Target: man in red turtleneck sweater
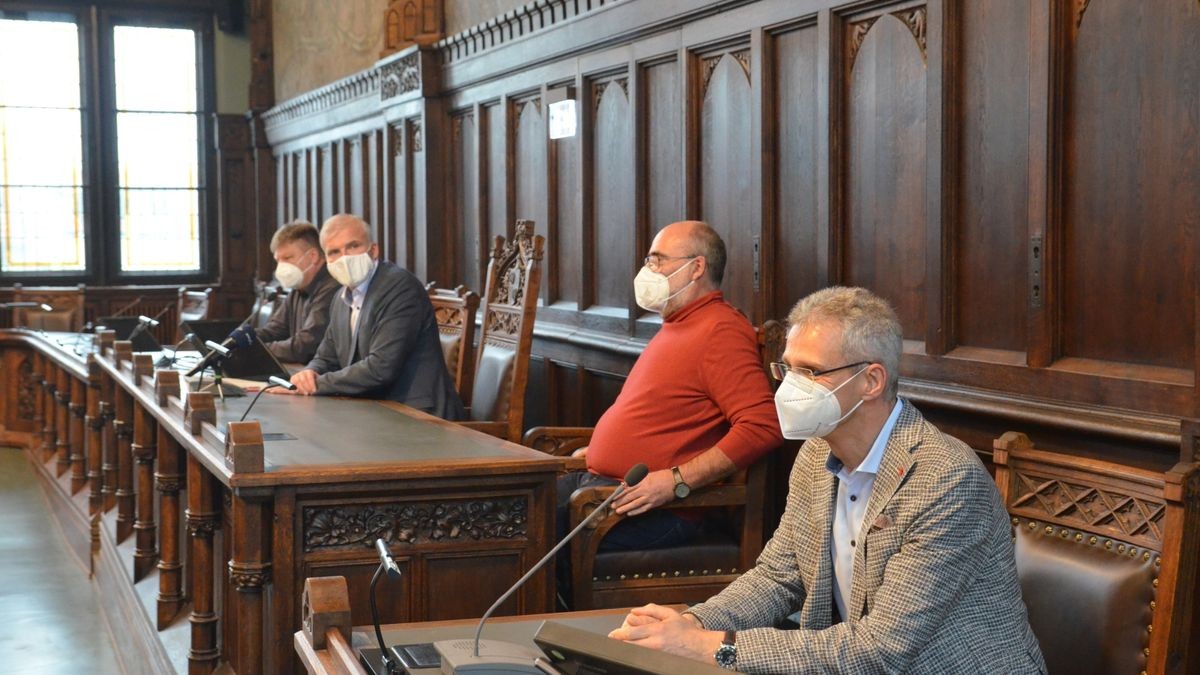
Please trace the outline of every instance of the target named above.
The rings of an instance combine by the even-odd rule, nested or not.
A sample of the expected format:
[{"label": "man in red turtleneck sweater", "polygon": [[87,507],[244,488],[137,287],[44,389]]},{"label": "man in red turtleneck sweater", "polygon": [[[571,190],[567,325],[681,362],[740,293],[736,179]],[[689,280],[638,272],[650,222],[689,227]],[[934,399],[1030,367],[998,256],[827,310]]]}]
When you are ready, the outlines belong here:
[{"label": "man in red turtleneck sweater", "polygon": [[634,282],[639,306],[662,315],[663,323],[633,367],[616,401],[599,420],[589,445],[575,453],[586,457],[588,470],[566,474],[558,482],[558,522],[560,536],[567,528],[567,504],[572,492],[579,487],[616,484],[635,463],[645,463],[651,471],[644,480],[615,501],[616,511],[631,517],[613,529],[601,544],[601,550],[635,549],[668,546],[686,541],[697,533],[701,524],[688,514],[653,509],[749,465],[782,442],[772,394],[758,354],[754,329],[740,312],[724,300],[719,288],[723,276],[726,256],[723,240],[707,223],[683,221],[666,226],[654,239],[645,265]]}]

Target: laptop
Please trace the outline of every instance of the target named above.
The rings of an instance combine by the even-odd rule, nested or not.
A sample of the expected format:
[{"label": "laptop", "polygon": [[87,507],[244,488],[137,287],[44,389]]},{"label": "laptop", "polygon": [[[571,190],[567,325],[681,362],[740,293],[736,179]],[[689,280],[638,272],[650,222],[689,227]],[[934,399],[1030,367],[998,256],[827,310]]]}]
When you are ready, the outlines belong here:
[{"label": "laptop", "polygon": [[[106,329],[115,331],[115,340],[128,340],[140,323],[138,317],[118,316],[100,317],[96,323],[96,330]],[[142,330],[133,338],[132,347],[133,352],[150,352],[161,351],[162,347],[153,335],[150,330]]]},{"label": "laptop", "polygon": [[[265,380],[271,376],[277,376],[286,380],[290,378],[290,373],[266,347],[256,334],[251,345],[234,349],[229,357],[222,363],[222,371],[225,376],[240,379]],[[234,319],[188,320],[183,324],[187,332],[194,333],[201,342],[210,341],[220,344],[245,321]]]}]

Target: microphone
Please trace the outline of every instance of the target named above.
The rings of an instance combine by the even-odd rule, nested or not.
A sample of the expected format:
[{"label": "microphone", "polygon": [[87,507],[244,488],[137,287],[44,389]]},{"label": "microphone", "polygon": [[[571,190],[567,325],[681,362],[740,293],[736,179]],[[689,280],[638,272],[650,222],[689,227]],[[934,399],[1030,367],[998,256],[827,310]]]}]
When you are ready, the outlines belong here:
[{"label": "microphone", "polygon": [[139,315],[138,320],[141,325],[145,325],[150,328],[157,327],[160,323],[157,319],[145,316],[146,315]]},{"label": "microphone", "polygon": [[[627,489],[640,483],[648,473],[647,465],[638,463],[627,472],[623,481],[607,498],[527,572],[484,613],[477,627],[473,644],[465,640],[445,640],[432,643],[443,660],[443,672],[500,672],[524,668],[531,672],[540,672],[532,663],[543,656],[540,652],[521,645],[493,640],[481,641],[481,635],[484,624],[494,611],[557,554],[568,543],[600,514],[606,511],[610,503]],[[481,646],[485,647],[488,654],[480,656]]]},{"label": "microphone", "polygon": [[[269,389],[277,387],[284,388],[292,392],[298,387],[289,381],[275,376],[269,376],[267,385],[259,390],[239,420],[244,421],[249,413],[263,393]],[[400,569],[396,568],[396,576],[392,578],[398,578]],[[383,541],[377,540],[377,546]],[[221,346],[213,344],[216,348]],[[394,561],[391,566],[395,566]]]},{"label": "microphone", "polygon": [[376,587],[379,579],[385,571],[388,578],[397,582],[401,577],[401,572],[392,557],[385,541],[381,538],[377,538],[374,543],[380,559],[380,564],[377,568],[370,583],[369,594],[373,625],[385,673],[393,673],[398,671],[393,655],[386,647],[382,636],[381,627],[376,600]]},{"label": "microphone", "polygon": [[[156,327],[160,324],[159,318],[163,316],[172,306],[169,305],[165,307],[153,317],[148,317],[144,315],[139,315],[137,324],[126,339],[132,343],[136,338],[150,329]],[[152,340],[153,347],[159,347],[157,341]]]},{"label": "microphone", "polygon": [[206,341],[205,345],[211,350],[191,370],[186,373],[184,377],[191,377],[205,368],[215,359],[227,357],[235,349],[247,347],[253,344],[255,337],[254,329],[247,325],[242,325],[232,331],[224,341],[218,344],[212,341]]},{"label": "microphone", "polygon": [[30,309],[39,308],[44,312],[48,312],[53,311],[53,307],[49,304],[29,301],[21,301],[17,302],[0,303],[0,309]]}]

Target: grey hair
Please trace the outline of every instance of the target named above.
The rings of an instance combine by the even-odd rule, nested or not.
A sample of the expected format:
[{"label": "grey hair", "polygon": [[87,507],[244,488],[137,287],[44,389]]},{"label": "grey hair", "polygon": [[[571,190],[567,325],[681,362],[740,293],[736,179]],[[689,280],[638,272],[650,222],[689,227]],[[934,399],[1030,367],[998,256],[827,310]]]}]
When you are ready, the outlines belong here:
[{"label": "grey hair", "polygon": [[366,245],[371,245],[375,240],[372,228],[366,221],[359,217],[351,214],[336,214],[325,221],[320,230],[320,241],[324,242],[331,232],[350,226],[360,226],[366,237]]},{"label": "grey hair", "polygon": [[892,401],[897,395],[899,380],[899,364],[903,347],[901,326],[894,310],[887,301],[864,288],[835,286],[817,291],[800,300],[788,315],[789,329],[829,321],[839,324],[842,329],[841,352],[848,362],[868,361],[881,364],[886,371],[888,380],[885,395]]}]

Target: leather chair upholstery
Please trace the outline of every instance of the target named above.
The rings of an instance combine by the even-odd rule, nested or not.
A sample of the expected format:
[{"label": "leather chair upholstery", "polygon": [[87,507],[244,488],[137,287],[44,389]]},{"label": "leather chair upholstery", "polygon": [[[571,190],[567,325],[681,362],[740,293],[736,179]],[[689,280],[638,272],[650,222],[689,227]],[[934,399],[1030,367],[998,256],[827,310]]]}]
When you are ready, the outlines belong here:
[{"label": "leather chair upholstery", "polygon": [[1050,673],[1076,673],[1089,675],[1144,672],[1146,666],[1145,650],[1149,645],[1156,574],[1153,562],[1158,553],[1070,529],[1056,527],[1037,521],[1018,518],[1015,524],[1015,544],[1018,573],[1032,628],[1039,641]]},{"label": "leather chair upholstery", "polygon": [[484,345],[479,356],[475,378],[475,389],[470,412],[471,419],[477,421],[502,420],[508,417],[512,400],[512,388],[506,384],[512,381],[517,358],[517,350],[495,345]]},{"label": "leather chair upholstery", "polygon": [[475,357],[474,344],[476,313],[480,303],[479,295],[461,285],[452,290],[436,288],[436,282],[430,282],[426,286],[438,326],[440,343],[448,371],[454,378],[457,390],[464,405],[471,407],[475,378]]}]

